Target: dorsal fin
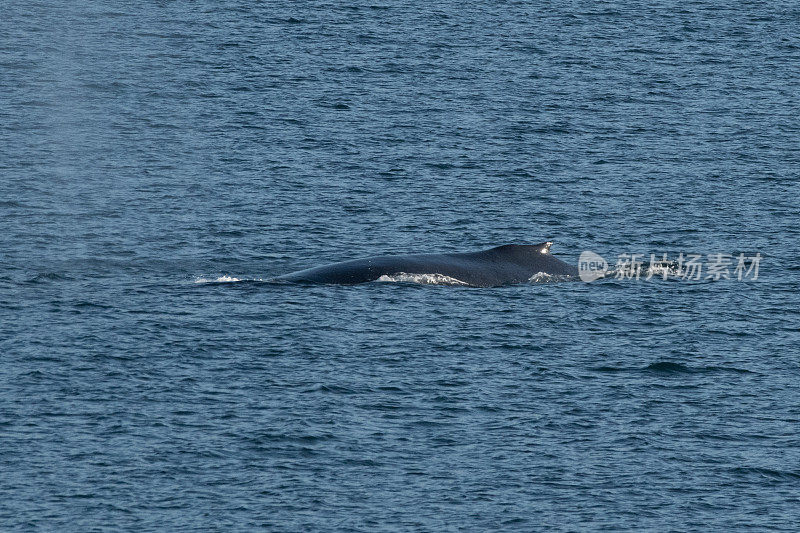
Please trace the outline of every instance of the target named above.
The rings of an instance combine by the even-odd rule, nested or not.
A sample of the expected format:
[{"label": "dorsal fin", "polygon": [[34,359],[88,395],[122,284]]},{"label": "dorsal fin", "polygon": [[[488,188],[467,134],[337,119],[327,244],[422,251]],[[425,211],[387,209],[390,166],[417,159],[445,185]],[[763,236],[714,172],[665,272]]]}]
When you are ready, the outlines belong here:
[{"label": "dorsal fin", "polygon": [[523,252],[527,254],[535,253],[546,254],[550,254],[550,249],[553,243],[552,240],[537,244],[510,244],[498,246],[491,249],[492,251],[503,252]]}]

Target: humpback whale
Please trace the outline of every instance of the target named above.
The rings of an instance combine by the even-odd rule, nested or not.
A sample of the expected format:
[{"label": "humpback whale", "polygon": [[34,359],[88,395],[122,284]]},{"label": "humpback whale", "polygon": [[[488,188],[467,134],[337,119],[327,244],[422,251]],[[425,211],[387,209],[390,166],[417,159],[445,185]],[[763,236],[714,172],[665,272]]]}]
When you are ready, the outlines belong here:
[{"label": "humpback whale", "polygon": [[578,269],[552,256],[550,252],[552,241],[531,245],[507,244],[478,252],[379,256],[342,262],[303,270],[277,277],[277,281],[338,284],[358,284],[377,280],[383,276],[391,276],[401,274],[425,274],[446,276],[467,285],[478,287],[491,287],[526,282],[539,273],[573,278],[578,276]]}]

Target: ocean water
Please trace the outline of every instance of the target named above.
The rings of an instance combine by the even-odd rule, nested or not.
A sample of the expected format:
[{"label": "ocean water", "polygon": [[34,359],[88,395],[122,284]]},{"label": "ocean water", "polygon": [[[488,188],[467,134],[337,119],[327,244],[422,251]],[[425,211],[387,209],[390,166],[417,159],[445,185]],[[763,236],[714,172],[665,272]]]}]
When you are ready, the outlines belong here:
[{"label": "ocean water", "polygon": [[[800,245],[800,92],[800,7],[794,2],[297,2],[26,2],[4,1],[0,38],[0,531],[304,531],[797,530],[800,526]],[[573,264],[588,249],[614,263],[621,254],[761,255],[758,279],[697,279],[616,279],[526,284],[479,289],[399,277],[357,286],[276,285],[268,279],[297,269],[377,254],[465,251],[552,239],[554,255]]]}]

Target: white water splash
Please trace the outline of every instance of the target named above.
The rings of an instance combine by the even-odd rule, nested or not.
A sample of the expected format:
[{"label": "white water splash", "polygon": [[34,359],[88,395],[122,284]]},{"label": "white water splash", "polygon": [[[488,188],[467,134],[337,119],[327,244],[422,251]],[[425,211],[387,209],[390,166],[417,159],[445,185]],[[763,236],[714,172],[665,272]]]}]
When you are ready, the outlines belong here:
[{"label": "white water splash", "polygon": [[528,279],[528,283],[550,283],[557,282],[570,281],[574,279],[574,278],[568,275],[560,275],[550,274],[543,272],[538,272],[532,276]]},{"label": "white water splash", "polygon": [[375,281],[382,282],[398,282],[437,285],[468,286],[469,284],[460,280],[441,274],[436,273],[426,274],[411,274],[401,272],[394,274],[381,276]]},{"label": "white water splash", "polygon": [[224,275],[213,279],[200,277],[195,279],[195,283],[228,283],[244,281],[242,279]]}]

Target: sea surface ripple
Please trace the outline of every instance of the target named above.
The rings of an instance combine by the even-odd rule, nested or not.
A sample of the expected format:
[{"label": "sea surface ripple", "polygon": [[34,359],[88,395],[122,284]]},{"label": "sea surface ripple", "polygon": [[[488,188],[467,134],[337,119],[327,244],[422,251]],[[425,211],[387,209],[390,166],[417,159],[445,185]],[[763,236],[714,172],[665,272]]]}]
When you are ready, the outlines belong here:
[{"label": "sea surface ripple", "polygon": [[[0,21],[0,531],[303,531],[798,530],[800,497],[800,209],[800,40],[797,2],[398,2],[86,2],[9,0]],[[553,254],[575,265],[582,250],[593,250],[613,263],[620,253],[762,255],[758,280],[606,280],[528,284],[488,289],[420,283],[402,277],[351,287],[269,283],[272,276],[329,262],[387,253],[452,252],[554,240]]]}]

